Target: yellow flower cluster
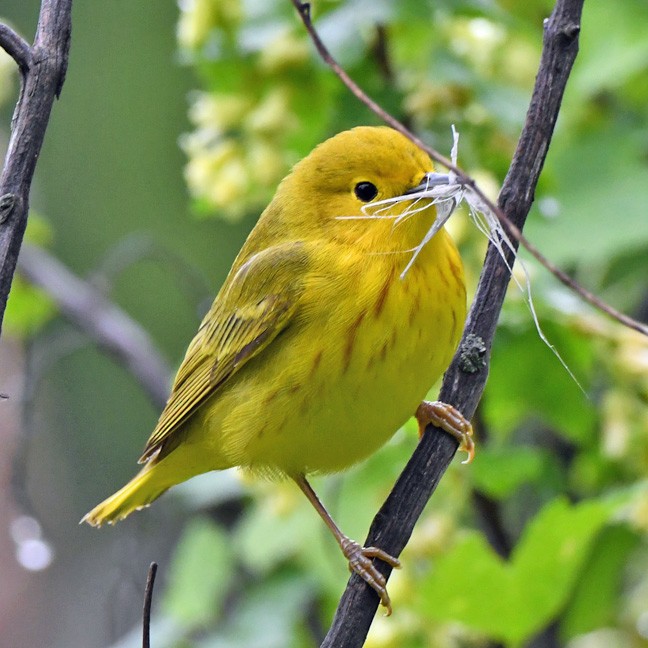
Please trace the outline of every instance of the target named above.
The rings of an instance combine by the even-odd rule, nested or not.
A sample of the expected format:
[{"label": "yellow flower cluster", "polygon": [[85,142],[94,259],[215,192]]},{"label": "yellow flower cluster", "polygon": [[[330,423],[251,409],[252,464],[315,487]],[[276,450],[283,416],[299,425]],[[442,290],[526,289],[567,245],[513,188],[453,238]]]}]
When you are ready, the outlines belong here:
[{"label": "yellow flower cluster", "polygon": [[[188,157],[185,176],[190,193],[203,210],[233,221],[268,202],[271,191],[295,160],[285,150],[285,139],[299,124],[291,104],[293,92],[290,83],[290,72],[308,62],[308,42],[305,36],[298,37],[289,29],[279,29],[277,33],[246,59],[251,66],[240,74],[241,81],[235,90],[194,93],[189,115],[195,130],[182,138],[181,144]],[[244,17],[244,9],[240,0],[182,0],[178,30],[178,39],[181,46],[200,55],[201,47],[206,50],[224,34],[236,30]]]},{"label": "yellow flower cluster", "polygon": [[[498,83],[504,82],[514,86],[528,87],[533,82],[538,58],[537,44],[527,41],[524,36],[514,31],[507,31],[503,26],[483,17],[472,18],[454,17],[439,20],[439,29],[447,51],[452,52],[457,61],[457,66],[463,63],[467,69],[477,73],[482,78],[491,78]],[[467,72],[463,79],[457,74],[446,75],[441,68],[441,74],[431,74],[427,67],[418,73],[411,73],[403,78],[404,86],[408,90],[403,103],[405,111],[422,126],[428,126],[441,115],[447,119],[480,124],[488,120],[493,111],[482,104],[484,92],[476,91],[476,85],[473,79]]]},{"label": "yellow flower cluster", "polygon": [[181,47],[191,50],[203,46],[213,30],[219,28],[228,30],[237,26],[243,17],[243,13],[240,0],[180,0],[179,4],[181,12],[177,28],[177,38]]},{"label": "yellow flower cluster", "polygon": [[601,428],[601,451],[604,457],[623,464],[640,474],[644,474],[648,468],[648,410],[645,404],[648,399],[648,341],[645,335],[610,322],[596,313],[576,317],[575,326],[586,334],[595,338],[600,347],[598,356],[604,359],[604,367],[610,378],[610,387],[600,396]]},{"label": "yellow flower cluster", "polygon": [[235,220],[243,216],[246,210],[267,200],[269,191],[283,176],[290,164],[279,144],[281,135],[291,128],[294,120],[291,116],[287,88],[272,89],[255,104],[252,97],[240,94],[198,93],[190,111],[190,117],[196,129],[182,139],[182,146],[188,157],[184,175],[192,197],[206,202],[207,208],[217,210],[226,219]]},{"label": "yellow flower cluster", "polygon": [[608,361],[614,382],[610,390],[605,393],[602,403],[603,429],[603,449],[606,456],[632,463],[638,471],[645,473],[648,463],[648,410],[645,404],[648,399],[648,343],[645,337],[637,332],[614,326],[614,334],[610,336],[611,346]]}]

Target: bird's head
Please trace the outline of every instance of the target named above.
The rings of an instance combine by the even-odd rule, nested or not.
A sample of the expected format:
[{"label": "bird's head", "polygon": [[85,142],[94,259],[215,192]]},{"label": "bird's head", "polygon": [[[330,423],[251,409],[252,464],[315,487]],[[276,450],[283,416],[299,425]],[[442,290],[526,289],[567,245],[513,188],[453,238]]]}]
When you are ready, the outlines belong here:
[{"label": "bird's head", "polygon": [[[444,176],[434,173],[432,161],[427,154],[399,132],[387,127],[358,127],[339,134],[323,142],[293,168],[292,172],[282,183],[275,198],[282,206],[282,219],[291,218],[290,226],[300,229],[321,230],[334,238],[377,250],[407,249],[418,244],[430,229],[436,218],[436,209],[432,206],[430,198],[417,195]],[[376,203],[406,195],[409,199],[387,204]]]}]

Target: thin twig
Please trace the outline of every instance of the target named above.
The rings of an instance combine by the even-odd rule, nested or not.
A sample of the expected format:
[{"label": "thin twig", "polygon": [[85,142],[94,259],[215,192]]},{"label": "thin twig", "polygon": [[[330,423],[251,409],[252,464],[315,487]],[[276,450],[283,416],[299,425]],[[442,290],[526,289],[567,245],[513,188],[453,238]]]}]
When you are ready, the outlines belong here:
[{"label": "thin twig", "polygon": [[26,74],[29,70],[31,59],[31,49],[27,42],[18,34],[7,25],[0,23],[0,45],[14,60],[23,74]]},{"label": "thin twig", "polygon": [[[578,50],[578,39],[583,0],[557,0],[555,8],[545,26],[543,52],[525,125],[499,198],[498,214],[505,212],[518,229],[522,229],[532,203],[534,192],[551,139],[568,77]],[[444,378],[439,399],[453,405],[469,419],[473,416],[486,383],[491,345],[509,280],[512,252],[504,262],[494,246],[490,244],[459,349]],[[365,544],[379,547],[397,557],[408,542],[416,522],[456,452],[457,441],[429,425],[419,444],[387,499],[374,519]],[[322,646],[328,648],[355,648],[363,644],[378,605],[378,595],[360,578],[353,574],[341,599],[330,630]],[[310,21],[309,7],[296,0],[291,0],[298,11],[320,54],[357,97],[395,128],[410,138],[410,133],[363,93],[332,58],[320,40]],[[376,566],[388,578],[392,568],[378,560]],[[471,179],[464,182],[483,197]],[[438,161],[442,156],[430,155]],[[467,176],[455,170],[463,179]]]},{"label": "thin twig", "polygon": [[142,648],[150,648],[150,628],[151,612],[154,584],[158,566],[156,562],[152,562],[149,568],[146,583],[143,610],[143,623]]},{"label": "thin twig", "polygon": [[108,299],[91,284],[74,275],[65,265],[44,250],[30,245],[24,245],[19,258],[19,270],[29,281],[43,289],[54,301],[63,314],[76,326],[83,331],[100,347],[116,358],[139,382],[156,406],[161,407],[166,403],[172,371],[156,347],[147,331],[116,305]]},{"label": "thin twig", "polygon": [[528,252],[565,285],[571,289],[587,302],[596,308],[607,314],[629,328],[648,336],[648,325],[638,321],[619,311],[585,288],[543,255],[534,244],[530,242],[516,226],[506,218],[506,223],[509,230],[513,235],[524,247]]},{"label": "thin twig", "polygon": [[[547,259],[543,254],[525,238],[502,209],[488,198],[469,175],[436,150],[423,142],[402,123],[373,100],[354,82],[329,52],[316,31],[312,22],[309,3],[304,3],[299,0],[290,0],[298,12],[322,60],[329,66],[356,97],[387,124],[404,135],[429,154],[432,159],[455,173],[460,183],[473,191],[507,229],[510,234],[519,242],[550,272],[561,282],[579,295],[582,299],[622,324],[648,336],[648,326],[620,312],[586,289]],[[569,31],[579,27],[571,25],[566,27],[564,35],[567,39],[573,35]]]}]

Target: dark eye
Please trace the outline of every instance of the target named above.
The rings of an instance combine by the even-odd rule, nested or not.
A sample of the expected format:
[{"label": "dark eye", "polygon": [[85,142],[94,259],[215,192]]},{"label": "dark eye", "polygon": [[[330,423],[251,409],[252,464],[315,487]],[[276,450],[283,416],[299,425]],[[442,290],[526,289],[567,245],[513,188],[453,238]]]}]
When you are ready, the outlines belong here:
[{"label": "dark eye", "polygon": [[357,184],[354,189],[355,196],[360,200],[364,202],[368,202],[374,199],[377,195],[378,191],[375,185],[369,182],[364,181]]}]

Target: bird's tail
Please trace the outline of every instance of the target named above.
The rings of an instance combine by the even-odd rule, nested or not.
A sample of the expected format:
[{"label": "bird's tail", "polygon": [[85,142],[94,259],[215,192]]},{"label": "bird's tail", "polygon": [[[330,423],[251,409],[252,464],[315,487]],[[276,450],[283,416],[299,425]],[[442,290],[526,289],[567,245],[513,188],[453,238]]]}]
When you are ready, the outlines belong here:
[{"label": "bird's tail", "polygon": [[129,482],[118,491],[95,507],[82,518],[81,523],[86,522],[91,525],[98,527],[105,523],[112,524],[125,518],[134,511],[144,508],[165,492],[171,484],[161,483],[158,475],[151,464],[148,464]]}]

